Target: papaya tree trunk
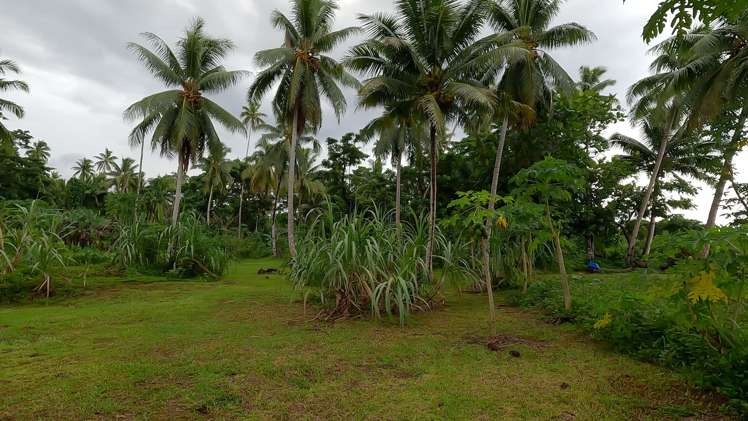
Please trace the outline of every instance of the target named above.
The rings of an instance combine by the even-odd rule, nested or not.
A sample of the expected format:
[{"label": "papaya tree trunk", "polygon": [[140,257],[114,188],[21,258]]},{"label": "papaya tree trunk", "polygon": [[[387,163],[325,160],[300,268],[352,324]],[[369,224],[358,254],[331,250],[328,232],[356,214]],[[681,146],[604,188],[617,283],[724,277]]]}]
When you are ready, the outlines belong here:
[{"label": "papaya tree trunk", "polygon": [[549,204],[546,202],[546,215],[553,239],[555,251],[559,272],[563,295],[564,307],[567,311],[571,310],[572,304],[572,300],[568,278],[565,266],[565,261],[560,239],[560,232],[556,229],[551,216]]}]

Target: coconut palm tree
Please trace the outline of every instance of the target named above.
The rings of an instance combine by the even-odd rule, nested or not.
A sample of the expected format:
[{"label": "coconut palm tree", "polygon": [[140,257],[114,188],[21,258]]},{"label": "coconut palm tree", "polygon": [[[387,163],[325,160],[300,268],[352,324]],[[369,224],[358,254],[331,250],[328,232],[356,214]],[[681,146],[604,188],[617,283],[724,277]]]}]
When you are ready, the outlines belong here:
[{"label": "coconut palm tree", "polygon": [[78,178],[83,181],[92,179],[94,175],[94,166],[93,161],[85,157],[78,160],[73,168],[74,171],[73,176]]},{"label": "coconut palm tree", "polygon": [[[25,92],[29,92],[29,87],[26,82],[19,80],[9,80],[4,77],[9,74],[20,74],[20,69],[15,62],[7,59],[0,59],[0,92],[5,92],[13,90],[19,90]],[[5,114],[9,113],[15,115],[18,119],[23,118],[25,113],[23,108],[19,105],[9,100],[0,98],[0,141],[10,141],[13,137],[11,131],[6,128],[2,121],[6,119]]]},{"label": "coconut palm tree", "polygon": [[399,235],[401,228],[401,183],[402,161],[403,154],[410,148],[417,144],[423,144],[428,137],[427,125],[415,115],[408,113],[394,105],[386,108],[382,115],[371,121],[361,132],[364,139],[368,139],[374,136],[378,135],[373,151],[375,156],[380,159],[389,157],[395,170],[395,183],[396,187],[395,198],[395,224]]},{"label": "coconut palm tree", "polygon": [[111,172],[115,166],[117,158],[112,151],[105,147],[105,151],[96,156],[95,167],[97,172],[105,174]]},{"label": "coconut palm tree", "polygon": [[[249,157],[250,146],[251,140],[251,134],[265,123],[266,115],[260,111],[260,106],[259,102],[253,100],[249,100],[247,105],[243,106],[240,117],[247,130],[247,145],[245,155],[245,162]],[[242,218],[243,202],[245,183],[242,181],[239,201],[238,228],[237,233],[239,238],[241,239],[242,231]]]},{"label": "coconut palm tree", "polygon": [[[338,119],[345,111],[347,103],[340,86],[358,87],[358,82],[344,70],[343,66],[328,54],[344,41],[357,32],[358,28],[350,27],[334,31],[332,29],[337,3],[332,0],[291,0],[291,17],[286,16],[276,9],[271,16],[272,25],[284,33],[284,41],[281,47],[258,52],[255,57],[257,64],[268,67],[259,73],[248,91],[248,97],[258,101],[277,84],[277,88],[273,101],[273,109],[279,121],[292,128],[290,137],[289,162],[296,163],[296,147],[298,138],[310,126],[315,132],[322,124],[322,97],[326,98]],[[288,230],[289,251],[292,257],[296,257],[296,246],[294,234],[294,185],[296,165],[288,165]]]},{"label": "coconut palm tree", "polygon": [[[686,177],[708,182],[708,175],[717,164],[718,158],[714,153],[714,143],[697,136],[689,135],[686,131],[682,131],[669,141],[657,175],[649,207],[650,221],[648,227],[648,233],[642,255],[646,258],[649,254],[654,236],[654,232],[658,208],[663,208],[663,194],[666,190],[663,181],[670,176],[683,183],[679,185],[690,184],[684,181]],[[666,139],[667,131],[661,125],[661,121],[643,119],[640,126],[644,138],[640,140],[618,133],[613,134],[610,139],[612,144],[622,149],[624,153],[616,158],[630,163],[632,167],[647,174],[651,177],[656,164],[661,143]],[[634,241],[633,237],[627,240]]]},{"label": "coconut palm tree", "polygon": [[214,191],[225,192],[227,188],[233,181],[231,175],[231,169],[232,163],[226,160],[226,156],[229,150],[219,144],[211,148],[207,158],[201,158],[198,165],[204,172],[204,191],[209,193],[206,215],[206,224],[210,225],[212,207]]},{"label": "coconut palm tree", "polygon": [[319,152],[314,151],[314,149],[300,148],[297,153],[296,168],[295,174],[296,174],[295,188],[299,193],[299,200],[297,208],[301,209],[305,200],[310,202],[313,198],[322,196],[326,190],[324,183],[319,178],[319,173],[320,167],[317,163],[319,160]]},{"label": "coconut palm tree", "polygon": [[117,192],[128,193],[137,188],[138,178],[136,174],[138,167],[133,159],[129,158],[122,158],[121,163],[117,164],[116,162],[112,163],[111,169],[108,173],[112,184]]},{"label": "coconut palm tree", "polygon": [[32,148],[27,151],[27,156],[28,158],[39,162],[46,163],[50,156],[51,149],[45,141],[38,141],[33,144]]},{"label": "coconut palm tree", "polygon": [[600,93],[607,88],[616,84],[616,81],[611,79],[602,79],[607,71],[606,68],[599,66],[593,67],[581,66],[579,70],[580,75],[580,79],[576,84],[577,89],[581,91],[586,91]]},{"label": "coconut palm tree", "polygon": [[141,120],[130,134],[130,144],[143,146],[146,136],[151,133],[151,148],[159,150],[164,157],[176,156],[178,161],[176,188],[172,213],[172,222],[177,223],[184,178],[190,164],[198,161],[207,146],[214,146],[221,143],[213,122],[216,122],[231,132],[245,132],[245,127],[239,119],[205,96],[222,91],[236,84],[247,73],[243,71],[228,71],[220,63],[235,46],[230,40],[211,37],[204,32],[204,20],[198,18],[187,27],[183,37],[177,42],[175,50],[155,34],[145,32],[143,36],[152,49],[133,42],[128,45],[150,72],[169,89],[146,97],[132,105],[123,113],[126,120]]},{"label": "coconut palm tree", "polygon": [[396,2],[394,14],[382,14],[364,15],[360,18],[370,38],[352,49],[347,60],[350,68],[369,77],[359,91],[361,105],[366,108],[388,106],[394,103],[408,112],[422,116],[429,128],[430,182],[429,234],[426,255],[428,276],[433,282],[433,261],[434,235],[436,223],[437,161],[438,141],[447,135],[447,122],[454,121],[464,125],[466,119],[463,110],[476,109],[489,112],[496,103],[496,95],[476,79],[495,63],[504,63],[509,57],[520,58],[523,50],[513,43],[510,36],[495,35],[479,38],[480,31],[488,16],[485,0],[470,0],[463,2],[448,0],[404,0]]},{"label": "coconut palm tree", "polygon": [[256,193],[261,193],[272,194],[273,198],[270,218],[271,222],[271,249],[274,257],[278,257],[277,242],[277,232],[276,219],[279,199],[282,192],[282,182],[286,171],[287,161],[287,151],[282,142],[273,143],[264,141],[260,141],[257,146],[256,150],[249,159],[250,165],[242,174],[242,178],[249,181],[250,190]]}]

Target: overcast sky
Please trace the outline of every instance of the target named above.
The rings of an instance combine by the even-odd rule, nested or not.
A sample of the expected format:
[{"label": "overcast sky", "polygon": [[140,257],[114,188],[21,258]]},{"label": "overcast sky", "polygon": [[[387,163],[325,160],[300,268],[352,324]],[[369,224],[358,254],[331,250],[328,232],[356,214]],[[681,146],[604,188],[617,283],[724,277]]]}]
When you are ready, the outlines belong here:
[{"label": "overcast sky", "polygon": [[[155,32],[172,45],[189,21],[197,15],[205,18],[209,34],[232,39],[238,46],[225,63],[229,69],[257,70],[251,58],[257,50],[279,46],[282,36],[269,25],[269,14],[274,9],[288,12],[288,0],[63,0],[0,0],[2,13],[0,17],[0,57],[13,59],[22,67],[23,77],[31,86],[31,95],[11,95],[13,99],[25,107],[27,114],[23,121],[6,121],[7,127],[28,129],[37,138],[46,140],[52,148],[51,164],[64,176],[69,176],[74,162],[84,156],[92,157],[108,147],[119,156],[137,157],[138,151],[130,149],[126,138],[133,124],[122,121],[122,111],[133,102],[162,88],[126,48],[127,42],[140,40],[139,32]],[[588,46],[552,51],[557,60],[574,76],[581,65],[606,66],[609,76],[619,82],[610,92],[618,93],[622,102],[627,87],[648,73],[648,46],[640,39],[641,28],[657,3],[652,0],[628,0],[625,5],[619,0],[568,0],[557,19],[557,23],[573,21],[585,25],[597,34],[599,40]],[[373,115],[356,110],[353,103],[340,123],[328,113],[318,138],[322,139],[360,129]],[[341,27],[355,24],[356,14],[392,8],[392,0],[341,0],[337,23]],[[239,114],[250,80],[250,78],[215,99],[229,111]],[[148,176],[173,172],[177,163],[147,153],[143,167]],[[697,197],[698,209],[685,212],[690,217],[705,221],[712,192],[706,185]],[[237,156],[244,151],[244,139],[237,135],[224,134],[223,140]],[[610,129],[635,135],[636,131],[624,123]]]}]

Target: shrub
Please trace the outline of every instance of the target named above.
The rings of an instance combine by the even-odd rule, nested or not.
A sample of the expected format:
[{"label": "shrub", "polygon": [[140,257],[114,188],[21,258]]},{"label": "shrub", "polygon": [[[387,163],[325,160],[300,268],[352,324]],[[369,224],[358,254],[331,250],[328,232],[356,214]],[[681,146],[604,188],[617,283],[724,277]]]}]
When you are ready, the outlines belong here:
[{"label": "shrub", "polygon": [[[442,264],[443,277],[433,283],[427,277],[425,254],[427,233],[423,218],[417,218],[415,224],[403,224],[399,235],[394,224],[375,210],[346,216],[334,223],[331,213],[319,216],[310,223],[304,236],[298,244],[298,253],[291,263],[291,278],[297,290],[304,291],[305,298],[316,297],[323,304],[325,316],[334,318],[369,313],[372,317],[397,316],[402,325],[411,312],[430,308],[441,284],[446,281],[455,266],[453,254],[442,253],[434,258]],[[441,250],[454,250],[444,246],[449,243],[440,235]]]},{"label": "shrub", "polygon": [[188,277],[203,275],[218,277],[225,273],[230,259],[230,255],[221,237],[212,234],[204,224],[193,214],[184,214],[176,225],[147,224],[141,221],[122,225],[112,248],[115,264],[124,267],[137,267],[144,270],[150,270],[178,277]]}]

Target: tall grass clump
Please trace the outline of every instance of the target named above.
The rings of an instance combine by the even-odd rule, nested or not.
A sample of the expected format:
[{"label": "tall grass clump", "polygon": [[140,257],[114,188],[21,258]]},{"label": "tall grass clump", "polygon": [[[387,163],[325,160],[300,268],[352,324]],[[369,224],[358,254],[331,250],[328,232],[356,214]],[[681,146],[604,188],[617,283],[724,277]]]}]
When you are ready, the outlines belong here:
[{"label": "tall grass clump", "polygon": [[438,242],[447,253],[436,259],[442,263],[443,276],[434,283],[429,282],[426,259],[427,229],[423,218],[414,218],[414,223],[404,223],[399,231],[389,218],[389,214],[382,214],[375,210],[348,215],[337,221],[333,221],[332,214],[320,215],[309,223],[305,236],[300,240],[297,256],[292,260],[290,277],[296,289],[303,292],[305,301],[309,298],[317,298],[324,308],[319,316],[331,319],[368,314],[373,318],[397,317],[402,325],[412,312],[427,310],[432,307],[439,292],[440,287],[459,265],[452,246],[442,236]]},{"label": "tall grass clump", "polygon": [[177,223],[171,225],[151,224],[140,221],[121,225],[112,249],[115,263],[122,267],[134,267],[144,270],[165,273],[178,277],[189,277],[203,275],[215,278],[226,273],[230,259],[230,254],[221,238],[212,234],[204,224],[193,214],[184,214]]}]

